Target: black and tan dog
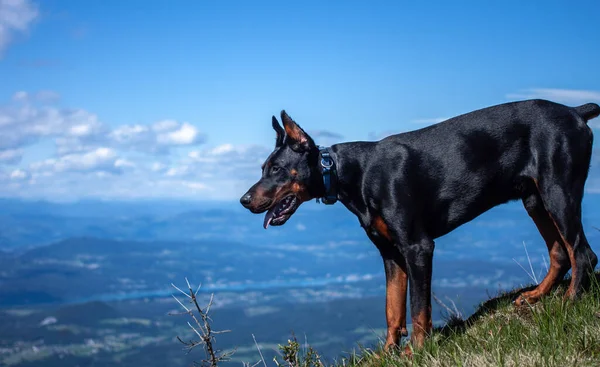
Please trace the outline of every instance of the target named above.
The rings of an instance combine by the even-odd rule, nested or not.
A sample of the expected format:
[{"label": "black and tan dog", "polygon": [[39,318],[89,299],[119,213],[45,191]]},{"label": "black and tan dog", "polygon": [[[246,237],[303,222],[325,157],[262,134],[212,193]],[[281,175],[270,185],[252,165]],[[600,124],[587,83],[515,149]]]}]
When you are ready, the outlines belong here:
[{"label": "black and tan dog", "polygon": [[591,103],[574,108],[543,100],[530,100],[499,105],[471,112],[419,130],[390,136],[378,142],[349,142],[321,148],[282,110],[283,129],[274,116],[272,123],[277,135],[275,149],[262,166],[262,177],[239,201],[254,213],[266,212],[264,225],[283,225],[302,203],[314,198],[322,198],[328,203],[340,201],[357,216],[367,235],[379,250],[384,262],[387,286],[386,297],[387,347],[398,345],[401,336],[406,334],[406,309],[407,281],[410,285],[411,316],[413,328],[411,340],[414,347],[420,347],[431,328],[431,283],[434,240],[500,204],[520,199],[546,242],[550,257],[550,269],[543,281],[533,290],[521,294],[516,303],[533,303],[546,294],[572,269],[572,278],[565,297],[574,299],[586,285],[598,259],[586,240],[581,221],[581,204],[591,159],[593,135],[586,122],[600,115],[600,106]]}]

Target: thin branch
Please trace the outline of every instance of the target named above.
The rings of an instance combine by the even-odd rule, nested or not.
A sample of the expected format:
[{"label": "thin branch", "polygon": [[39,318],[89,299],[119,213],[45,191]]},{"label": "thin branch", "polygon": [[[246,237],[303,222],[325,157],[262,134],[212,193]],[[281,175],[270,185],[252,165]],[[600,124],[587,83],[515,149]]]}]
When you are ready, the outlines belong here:
[{"label": "thin branch", "polygon": [[173,295],[171,296],[185,309],[187,313],[191,312],[190,309],[185,306],[178,298]]},{"label": "thin branch", "polygon": [[205,314],[208,315],[209,312],[211,307],[212,307],[213,302],[214,294],[211,294],[210,299],[206,308]]},{"label": "thin branch", "polygon": [[254,335],[253,333],[252,336],[254,340],[256,346],[261,358],[261,360],[263,363],[264,367],[268,367],[267,366],[262,353],[258,344]]},{"label": "thin branch", "polygon": [[199,333],[191,324],[189,321],[188,323],[187,323],[192,330],[197,334],[199,338],[203,339],[205,337]]},{"label": "thin branch", "polygon": [[189,298],[192,298],[187,294],[189,293],[185,292],[178,287],[172,283],[171,284],[174,288],[180,292],[185,296]]}]

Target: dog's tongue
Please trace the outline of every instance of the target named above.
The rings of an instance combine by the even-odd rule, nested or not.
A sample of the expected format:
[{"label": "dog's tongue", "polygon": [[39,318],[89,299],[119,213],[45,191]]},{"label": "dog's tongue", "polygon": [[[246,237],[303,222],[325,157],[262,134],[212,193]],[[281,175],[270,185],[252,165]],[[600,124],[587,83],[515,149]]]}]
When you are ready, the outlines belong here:
[{"label": "dog's tongue", "polygon": [[263,225],[264,229],[267,229],[274,216],[274,213],[276,205],[269,209],[265,216]]}]

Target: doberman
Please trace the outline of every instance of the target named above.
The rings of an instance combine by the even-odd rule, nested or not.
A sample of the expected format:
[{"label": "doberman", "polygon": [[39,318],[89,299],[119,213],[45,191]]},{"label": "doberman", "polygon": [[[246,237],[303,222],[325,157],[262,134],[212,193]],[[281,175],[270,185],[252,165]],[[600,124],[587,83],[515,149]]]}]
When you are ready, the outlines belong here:
[{"label": "doberman", "polygon": [[546,243],[550,258],[550,267],[547,275],[535,289],[521,294],[514,302],[518,305],[535,302],[548,292],[572,269],[572,277],[564,298],[575,299],[589,282],[589,274],[597,264],[597,257],[588,244],[581,221],[581,205],[591,160],[593,135],[586,122],[600,115],[600,106],[592,103],[571,107],[544,100],[527,100],[498,105],[478,110],[417,130],[390,136],[375,142],[347,142],[322,149],[285,111],[281,111],[282,127],[273,115],[272,123],[276,134],[275,148],[262,167],[262,178],[240,198],[240,203],[254,213],[266,212],[264,227],[284,224],[303,202],[316,198],[331,204],[338,200],[357,216],[369,239],[376,245],[383,259],[386,278],[386,312],[387,328],[386,349],[399,345],[401,336],[406,336],[406,309],[407,283],[410,283],[410,301],[413,330],[410,341],[413,347],[420,348],[431,329],[431,286],[434,240],[498,205],[520,199]]}]

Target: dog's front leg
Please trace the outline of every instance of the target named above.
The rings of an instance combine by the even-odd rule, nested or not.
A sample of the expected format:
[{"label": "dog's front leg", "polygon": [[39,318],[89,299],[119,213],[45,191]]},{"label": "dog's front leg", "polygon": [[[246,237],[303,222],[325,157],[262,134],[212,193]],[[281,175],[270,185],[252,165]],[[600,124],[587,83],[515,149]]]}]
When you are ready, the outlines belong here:
[{"label": "dog's front leg", "polygon": [[384,263],[386,278],[386,310],[387,332],[385,347],[386,350],[400,345],[400,337],[408,335],[406,327],[407,278],[404,261],[401,255],[399,256],[391,257],[384,257]]},{"label": "dog's front leg", "polygon": [[[434,241],[427,239],[402,247],[402,252],[405,257],[410,288],[411,319],[413,328],[411,338],[411,343],[414,348],[419,348],[423,346],[426,336],[430,333],[432,328],[431,309],[431,292],[432,264],[434,245]],[[409,347],[407,345],[407,352],[410,353]]]},{"label": "dog's front leg", "polygon": [[407,290],[408,282],[406,268],[406,262],[396,246],[392,243],[387,227],[380,218],[373,227],[368,229],[367,234],[370,239],[377,247],[382,257],[384,265],[386,278],[386,313],[387,331],[386,340],[384,348],[388,350],[399,346],[401,337],[408,335],[406,325],[406,312]]}]

